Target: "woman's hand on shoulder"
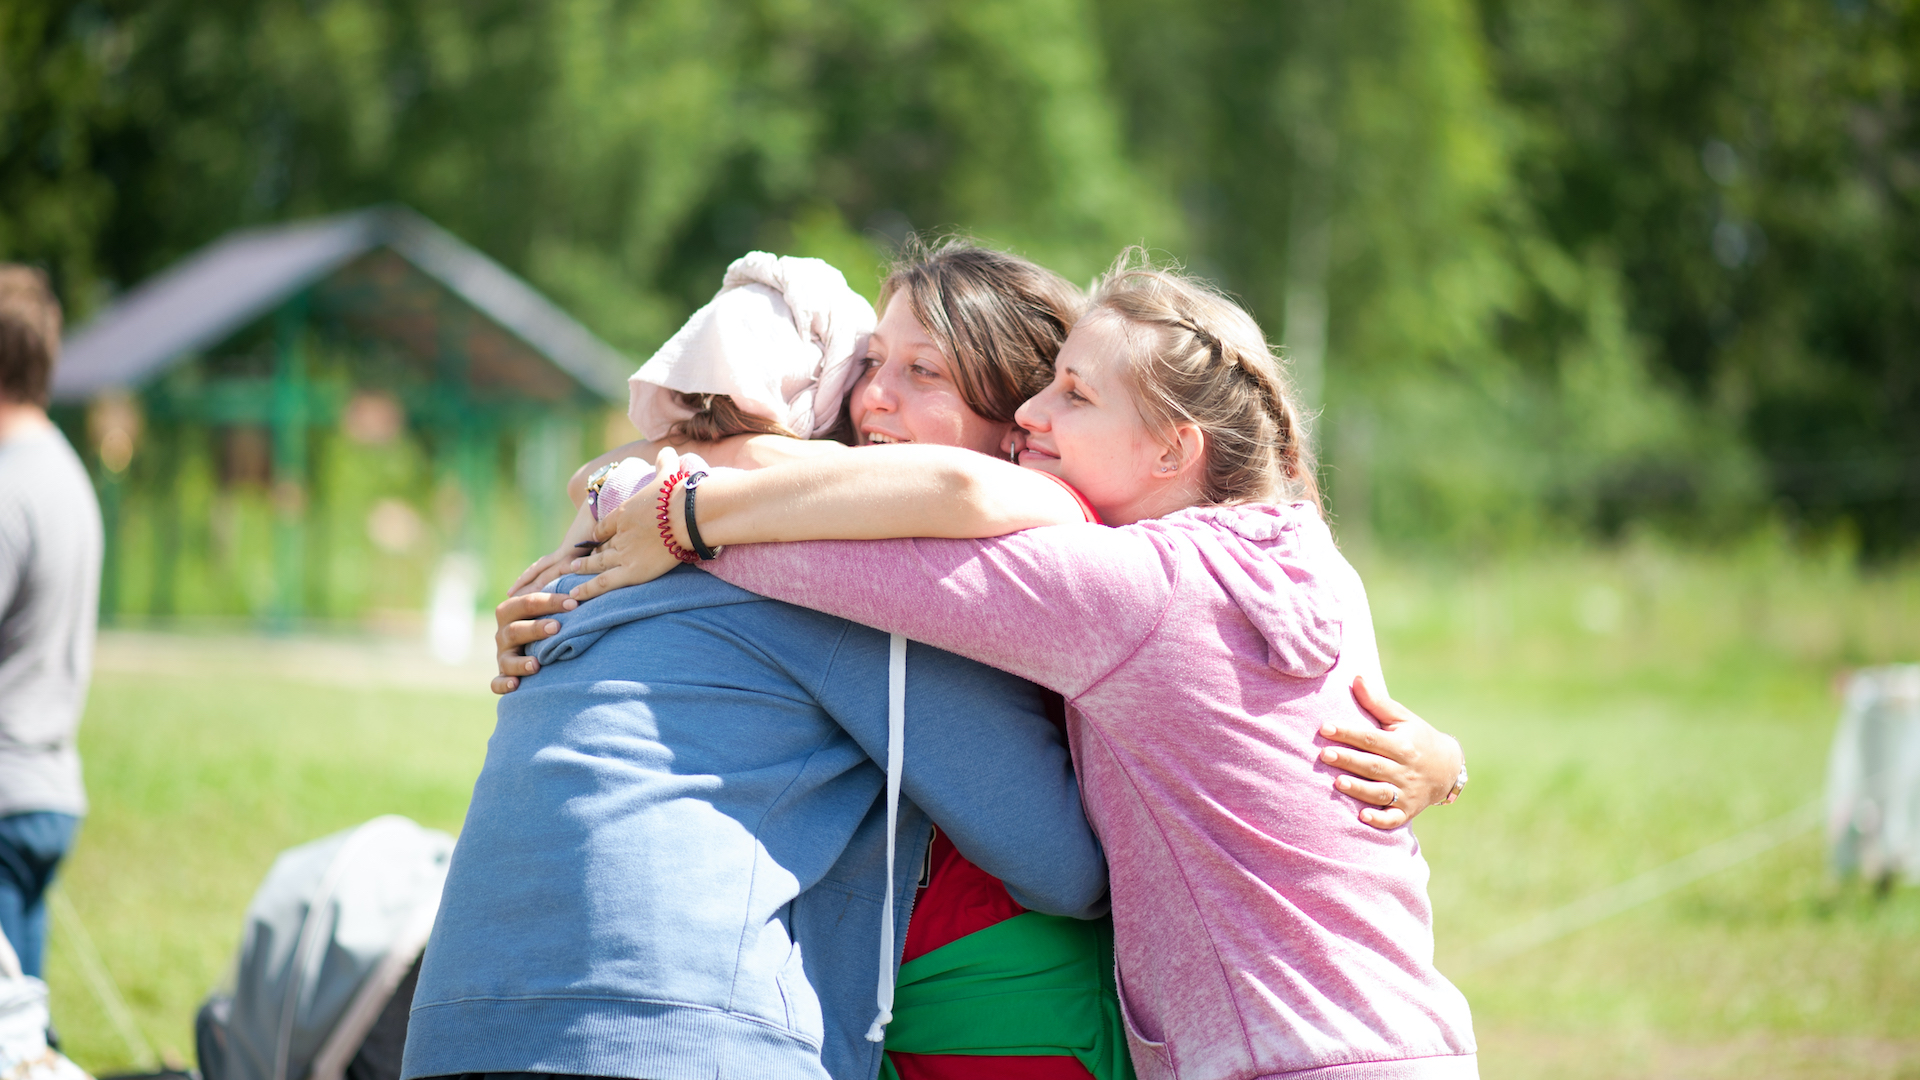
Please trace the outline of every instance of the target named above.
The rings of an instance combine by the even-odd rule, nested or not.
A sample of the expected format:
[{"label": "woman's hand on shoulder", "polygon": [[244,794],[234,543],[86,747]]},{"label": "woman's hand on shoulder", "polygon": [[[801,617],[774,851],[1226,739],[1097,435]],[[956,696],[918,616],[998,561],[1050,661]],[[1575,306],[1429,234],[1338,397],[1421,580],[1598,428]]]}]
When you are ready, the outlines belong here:
[{"label": "woman's hand on shoulder", "polygon": [[493,693],[503,695],[517,689],[521,678],[537,672],[539,662],[525,655],[526,646],[559,632],[560,623],[542,617],[577,608],[579,602],[564,594],[534,592],[511,596],[496,607],[496,640],[498,674],[490,681]]},{"label": "woman's hand on shoulder", "polygon": [[672,447],[663,447],[658,454],[655,478],[595,525],[591,535],[597,546],[589,553],[571,560],[568,573],[594,575],[591,580],[575,586],[568,595],[582,603],[614,589],[652,581],[678,566],[678,560],[667,550],[659,530],[658,511],[663,483],[679,469],[679,456]]},{"label": "woman's hand on shoulder", "polygon": [[1335,786],[1340,791],[1370,805],[1359,814],[1364,823],[1385,831],[1403,826],[1429,806],[1447,801],[1464,766],[1464,755],[1458,741],[1436,729],[1404,706],[1376,692],[1363,676],[1355,678],[1351,689],[1358,703],[1379,722],[1379,727],[1358,723],[1331,722],[1322,727],[1320,736],[1343,745],[1324,748],[1319,760],[1349,774],[1336,777]]}]

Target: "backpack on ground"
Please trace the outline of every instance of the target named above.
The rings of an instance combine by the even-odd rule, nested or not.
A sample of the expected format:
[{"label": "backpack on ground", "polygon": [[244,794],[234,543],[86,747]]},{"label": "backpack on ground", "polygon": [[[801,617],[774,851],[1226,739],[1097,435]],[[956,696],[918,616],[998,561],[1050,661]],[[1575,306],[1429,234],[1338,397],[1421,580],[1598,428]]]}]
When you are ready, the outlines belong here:
[{"label": "backpack on ground", "polygon": [[454,838],[391,814],[284,852],[276,860],[250,904],[229,987],[211,994],[196,1018],[197,1051],[204,1080],[397,1080],[418,963],[434,921]]}]

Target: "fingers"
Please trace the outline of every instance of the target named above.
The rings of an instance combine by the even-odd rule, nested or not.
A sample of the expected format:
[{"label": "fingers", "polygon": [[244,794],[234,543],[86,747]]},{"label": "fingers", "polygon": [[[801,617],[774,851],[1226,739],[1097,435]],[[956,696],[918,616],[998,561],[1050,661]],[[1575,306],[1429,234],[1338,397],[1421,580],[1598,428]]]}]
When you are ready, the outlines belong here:
[{"label": "fingers", "polygon": [[1343,748],[1327,747],[1320,752],[1320,760],[1324,763],[1367,780],[1407,787],[1410,781],[1418,779],[1418,774],[1393,758]]},{"label": "fingers", "polygon": [[496,626],[501,627],[516,622],[571,610],[579,605],[566,594],[537,592],[510,597],[496,606]]},{"label": "fingers", "polygon": [[1323,738],[1375,754],[1394,756],[1399,744],[1404,741],[1393,734],[1370,725],[1341,723],[1337,721],[1329,721],[1321,727],[1319,733]]},{"label": "fingers", "polygon": [[574,558],[569,565],[568,572],[572,574],[597,574],[619,563],[617,555],[618,550],[613,543],[607,543],[585,555]]},{"label": "fingers", "polygon": [[[500,627],[495,636],[502,657],[510,653],[517,654],[527,645],[551,636],[559,631],[560,623],[556,620],[523,620]],[[503,669],[503,673],[518,673],[518,671],[508,672]]]},{"label": "fingers", "polygon": [[517,649],[500,651],[496,655],[496,661],[499,677],[515,679],[521,676],[532,675],[538,671],[539,665],[537,660],[525,655]]},{"label": "fingers", "polygon": [[560,622],[539,617],[576,608],[580,602],[566,595],[547,593],[532,593],[510,598],[496,607],[496,664],[500,674],[490,683],[494,694],[505,694],[518,687],[518,677],[532,674],[538,670],[538,661],[523,654],[527,645],[551,636],[560,630]]},{"label": "fingers", "polygon": [[[659,482],[657,479],[646,487],[635,493],[611,513],[602,517],[594,524],[591,535],[593,539],[604,544],[612,542],[625,532],[636,529],[644,530],[654,526],[653,516],[659,501]],[[647,516],[639,518],[634,517],[640,514]]]},{"label": "fingers", "polygon": [[679,468],[679,456],[677,452],[671,445],[663,446],[656,460],[656,474],[661,477],[671,476]]},{"label": "fingers", "polygon": [[583,603],[614,589],[653,580],[658,574],[647,574],[643,570],[629,565],[618,564],[571,589],[570,595]]},{"label": "fingers", "polygon": [[[539,661],[524,654],[525,645],[547,638],[558,632],[561,627],[557,620],[524,620],[501,627],[496,634],[497,651],[496,664],[500,677],[511,679],[536,673],[539,669]],[[497,688],[500,684],[496,681],[496,693],[508,692]]]},{"label": "fingers", "polygon": [[1411,819],[1408,794],[1394,784],[1363,781],[1347,776],[1336,778],[1335,787],[1342,792],[1370,805],[1362,810],[1359,817],[1363,823],[1383,831],[1401,827]]},{"label": "fingers", "polygon": [[1367,781],[1348,776],[1336,777],[1335,786],[1341,793],[1349,795],[1364,803],[1383,808],[1395,807],[1405,801],[1405,792],[1393,783]]},{"label": "fingers", "polygon": [[1391,809],[1366,809],[1361,812],[1360,819],[1363,823],[1383,831],[1389,831],[1407,824],[1410,818],[1406,812],[1396,807]]},{"label": "fingers", "polygon": [[1351,687],[1353,694],[1364,709],[1384,725],[1391,726],[1417,718],[1412,712],[1383,694],[1377,693],[1371,683],[1363,675],[1355,677]]}]

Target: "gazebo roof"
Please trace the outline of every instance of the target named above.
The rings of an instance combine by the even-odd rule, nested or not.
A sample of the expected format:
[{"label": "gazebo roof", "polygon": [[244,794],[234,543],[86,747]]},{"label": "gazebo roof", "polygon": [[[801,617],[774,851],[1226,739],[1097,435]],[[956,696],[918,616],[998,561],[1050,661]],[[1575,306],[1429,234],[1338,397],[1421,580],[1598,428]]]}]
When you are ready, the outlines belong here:
[{"label": "gazebo roof", "polygon": [[[630,362],[514,274],[408,208],[380,207],[312,221],[245,230],[231,234],[133,290],[64,342],[52,393],[59,402],[84,401],[107,389],[140,387],[189,357],[218,344],[307,289],[315,310],[360,336],[382,339],[428,364],[440,363],[451,336],[461,349],[464,378],[477,387],[507,396],[555,401],[582,395],[623,400]],[[447,294],[458,299],[459,318],[450,318]]]}]

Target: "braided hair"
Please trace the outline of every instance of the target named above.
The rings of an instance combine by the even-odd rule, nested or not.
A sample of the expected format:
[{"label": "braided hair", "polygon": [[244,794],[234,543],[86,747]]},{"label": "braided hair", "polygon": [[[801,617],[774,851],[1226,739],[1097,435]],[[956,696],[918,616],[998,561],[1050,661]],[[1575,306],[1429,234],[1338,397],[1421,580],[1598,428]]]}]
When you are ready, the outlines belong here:
[{"label": "braided hair", "polygon": [[1295,398],[1280,364],[1253,318],[1206,281],[1153,266],[1140,249],[1129,248],[1093,288],[1088,318],[1114,318],[1126,326],[1131,344],[1127,365],[1145,420],[1166,430],[1180,423],[1195,423],[1206,435],[1202,498],[1208,504],[1289,501],[1321,502],[1314,465]]}]

